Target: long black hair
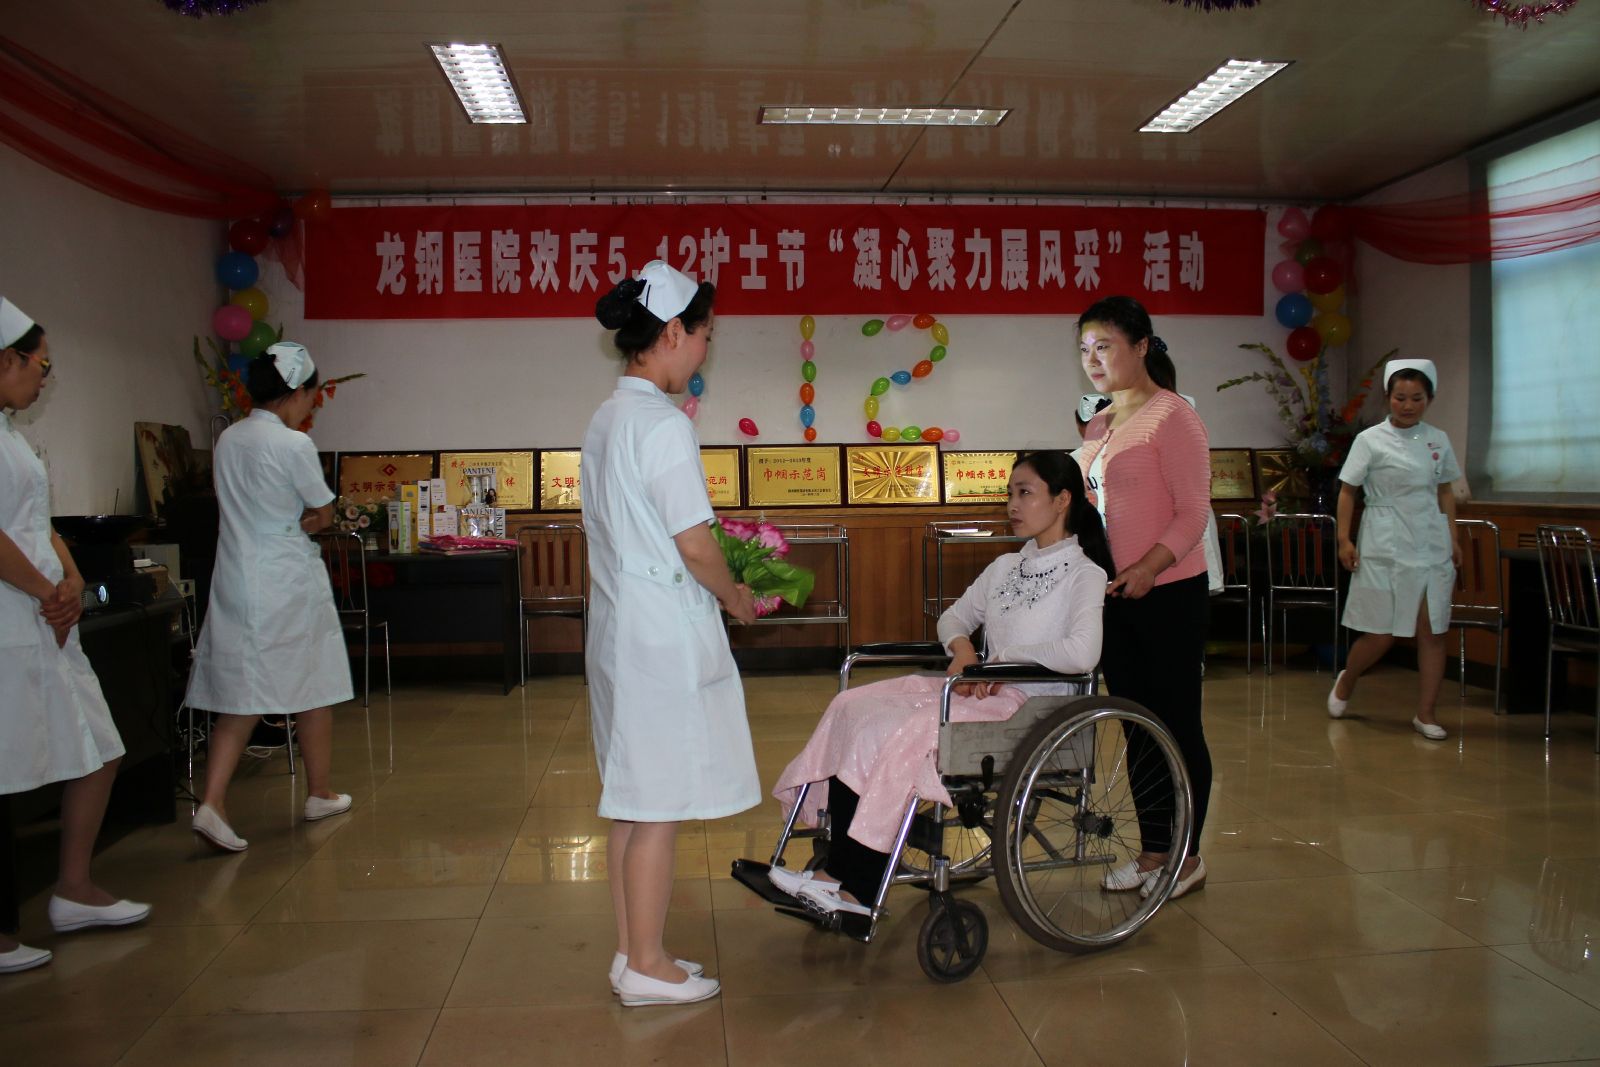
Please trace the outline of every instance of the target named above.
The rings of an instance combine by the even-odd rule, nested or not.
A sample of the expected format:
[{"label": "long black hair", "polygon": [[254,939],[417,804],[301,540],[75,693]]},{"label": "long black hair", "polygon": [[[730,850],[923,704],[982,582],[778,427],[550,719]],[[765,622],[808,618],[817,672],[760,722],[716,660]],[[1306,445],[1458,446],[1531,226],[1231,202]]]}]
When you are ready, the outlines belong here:
[{"label": "long black hair", "polygon": [[[276,367],[273,356],[269,353],[264,353],[251,360],[247,367],[246,386],[253,405],[260,406],[287,396],[294,391],[286,383]],[[313,372],[299,388],[313,390],[319,385],[320,370],[313,368]]]},{"label": "long black hair", "polygon": [[1089,559],[1104,570],[1108,578],[1117,574],[1099,510],[1089,501],[1079,464],[1064,450],[1040,450],[1023,455],[1013,466],[1028,466],[1046,485],[1052,497],[1066,491],[1071,497],[1066,519],[1066,533],[1077,537],[1080,547]]},{"label": "long black hair", "polygon": [[1160,388],[1172,391],[1176,390],[1176,371],[1165,342],[1154,334],[1150,315],[1135,298],[1117,295],[1104,298],[1095,303],[1077,319],[1077,328],[1080,336],[1086,325],[1093,323],[1113,326],[1125,335],[1132,346],[1143,340],[1149,341],[1145,359],[1146,370],[1153,382]]},{"label": "long black hair", "polygon": [[[596,319],[608,330],[615,331],[613,341],[618,350],[630,360],[654,346],[667,323],[659,319],[638,299],[646,284],[636,277],[623,280],[596,302]],[[701,282],[689,304],[676,317],[681,321],[686,332],[693,333],[709,320],[715,295],[715,286],[708,282]]]}]

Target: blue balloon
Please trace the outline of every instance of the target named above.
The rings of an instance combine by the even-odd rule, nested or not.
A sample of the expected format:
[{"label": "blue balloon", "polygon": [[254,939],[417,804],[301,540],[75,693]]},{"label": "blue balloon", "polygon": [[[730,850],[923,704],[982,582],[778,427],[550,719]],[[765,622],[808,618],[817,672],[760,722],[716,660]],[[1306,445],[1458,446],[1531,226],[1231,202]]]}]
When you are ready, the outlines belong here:
[{"label": "blue balloon", "polygon": [[808,428],[813,425],[815,418],[814,408],[810,405],[803,405],[800,409],[799,415],[802,425]]},{"label": "blue balloon", "polygon": [[688,383],[688,388],[691,395],[695,397],[701,396],[705,387],[705,383],[702,376],[699,372],[695,372],[691,377]]},{"label": "blue balloon", "polygon": [[229,370],[242,375],[247,369],[251,361],[250,357],[238,352],[230,352],[226,359],[226,365]]},{"label": "blue balloon", "polygon": [[912,376],[910,372],[905,370],[897,370],[890,375],[891,379],[896,383],[902,385],[906,385],[912,380]]},{"label": "blue balloon", "polygon": [[1283,296],[1276,305],[1275,314],[1278,322],[1286,328],[1293,329],[1305,326],[1312,320],[1315,310],[1309,298],[1301,293],[1291,293]]},{"label": "blue balloon", "polygon": [[251,287],[259,277],[259,268],[253,257],[241,252],[228,252],[218,258],[215,273],[218,282],[228,289],[237,291]]}]

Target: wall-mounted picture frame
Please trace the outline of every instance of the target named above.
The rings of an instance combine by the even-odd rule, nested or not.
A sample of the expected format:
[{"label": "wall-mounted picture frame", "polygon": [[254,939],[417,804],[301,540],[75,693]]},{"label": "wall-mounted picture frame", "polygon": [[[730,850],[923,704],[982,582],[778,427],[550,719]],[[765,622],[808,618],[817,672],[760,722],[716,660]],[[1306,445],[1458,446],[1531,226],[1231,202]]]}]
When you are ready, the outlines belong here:
[{"label": "wall-mounted picture frame", "polygon": [[875,444],[845,446],[848,486],[848,503],[852,505],[888,506],[936,505],[941,502],[939,452],[936,444]]},{"label": "wall-mounted picture frame", "polygon": [[738,446],[702,446],[700,450],[709,500],[713,508],[740,508],[743,503],[743,468],[741,450]]},{"label": "wall-mounted picture frame", "polygon": [[1019,455],[1017,451],[942,451],[944,500],[946,504],[975,505],[1005,504],[1007,500],[1009,479],[1012,467]]},{"label": "wall-mounted picture frame", "polygon": [[1262,496],[1271,491],[1281,498],[1304,498],[1309,495],[1309,487],[1304,470],[1294,463],[1294,451],[1287,449],[1255,450],[1255,464],[1257,487]]},{"label": "wall-mounted picture frame", "polygon": [[1211,498],[1218,501],[1247,500],[1257,500],[1254,450],[1247,448],[1214,448],[1210,450]]},{"label": "wall-mounted picture frame", "polygon": [[540,487],[538,509],[542,511],[581,511],[581,449],[556,449],[552,450],[540,450],[538,454]]},{"label": "wall-mounted picture frame", "polygon": [[338,494],[351,503],[360,504],[378,503],[399,498],[399,486],[405,483],[431,479],[436,475],[436,453],[342,452],[338,454]]},{"label": "wall-mounted picture frame", "polygon": [[495,467],[494,506],[510,511],[534,510],[534,451],[503,451],[440,452],[438,465],[439,475],[445,482],[446,503],[459,507],[472,503],[472,493],[465,471],[470,468]]},{"label": "wall-mounted picture frame", "polygon": [[837,506],[842,502],[843,466],[839,446],[809,444],[790,446],[745,446],[744,455],[747,507],[779,508]]}]

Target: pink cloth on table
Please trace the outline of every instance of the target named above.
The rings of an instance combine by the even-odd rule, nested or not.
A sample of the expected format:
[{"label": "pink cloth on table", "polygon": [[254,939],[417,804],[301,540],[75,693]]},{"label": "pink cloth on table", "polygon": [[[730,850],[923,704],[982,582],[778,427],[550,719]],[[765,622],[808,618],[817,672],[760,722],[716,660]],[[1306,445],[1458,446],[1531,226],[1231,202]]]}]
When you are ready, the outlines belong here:
[{"label": "pink cloth on table", "polygon": [[[803,825],[816,825],[819,810],[827,806],[826,779],[836,776],[861,797],[848,836],[880,853],[891,851],[908,801],[913,794],[926,801],[951,802],[936,769],[940,695],[944,682],[943,676],[909,675],[850,689],[835,696],[802,752],[786,768],[771,793],[783,803],[786,817],[805,783],[820,783],[808,793],[798,821]],[[1007,686],[995,695],[981,698],[953,696],[951,712],[952,721],[999,721],[1011,718],[1027,699],[1023,690]]]}]

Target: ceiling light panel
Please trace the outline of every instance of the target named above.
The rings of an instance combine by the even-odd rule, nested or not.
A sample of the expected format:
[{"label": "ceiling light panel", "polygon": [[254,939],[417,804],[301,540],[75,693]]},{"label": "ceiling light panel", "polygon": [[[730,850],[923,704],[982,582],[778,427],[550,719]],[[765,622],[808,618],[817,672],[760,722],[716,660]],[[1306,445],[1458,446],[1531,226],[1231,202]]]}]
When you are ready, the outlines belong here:
[{"label": "ceiling light panel", "polygon": [[1288,62],[1230,59],[1195,86],[1139,128],[1141,133],[1188,133],[1288,66]]},{"label": "ceiling light panel", "polygon": [[499,45],[490,43],[430,44],[430,50],[456,94],[470,122],[480,124],[515,124],[528,122]]},{"label": "ceiling light panel", "polygon": [[853,107],[764,106],[760,108],[758,121],[763,124],[946,126],[989,127],[997,126],[1009,113],[1009,109],[920,107]]}]

